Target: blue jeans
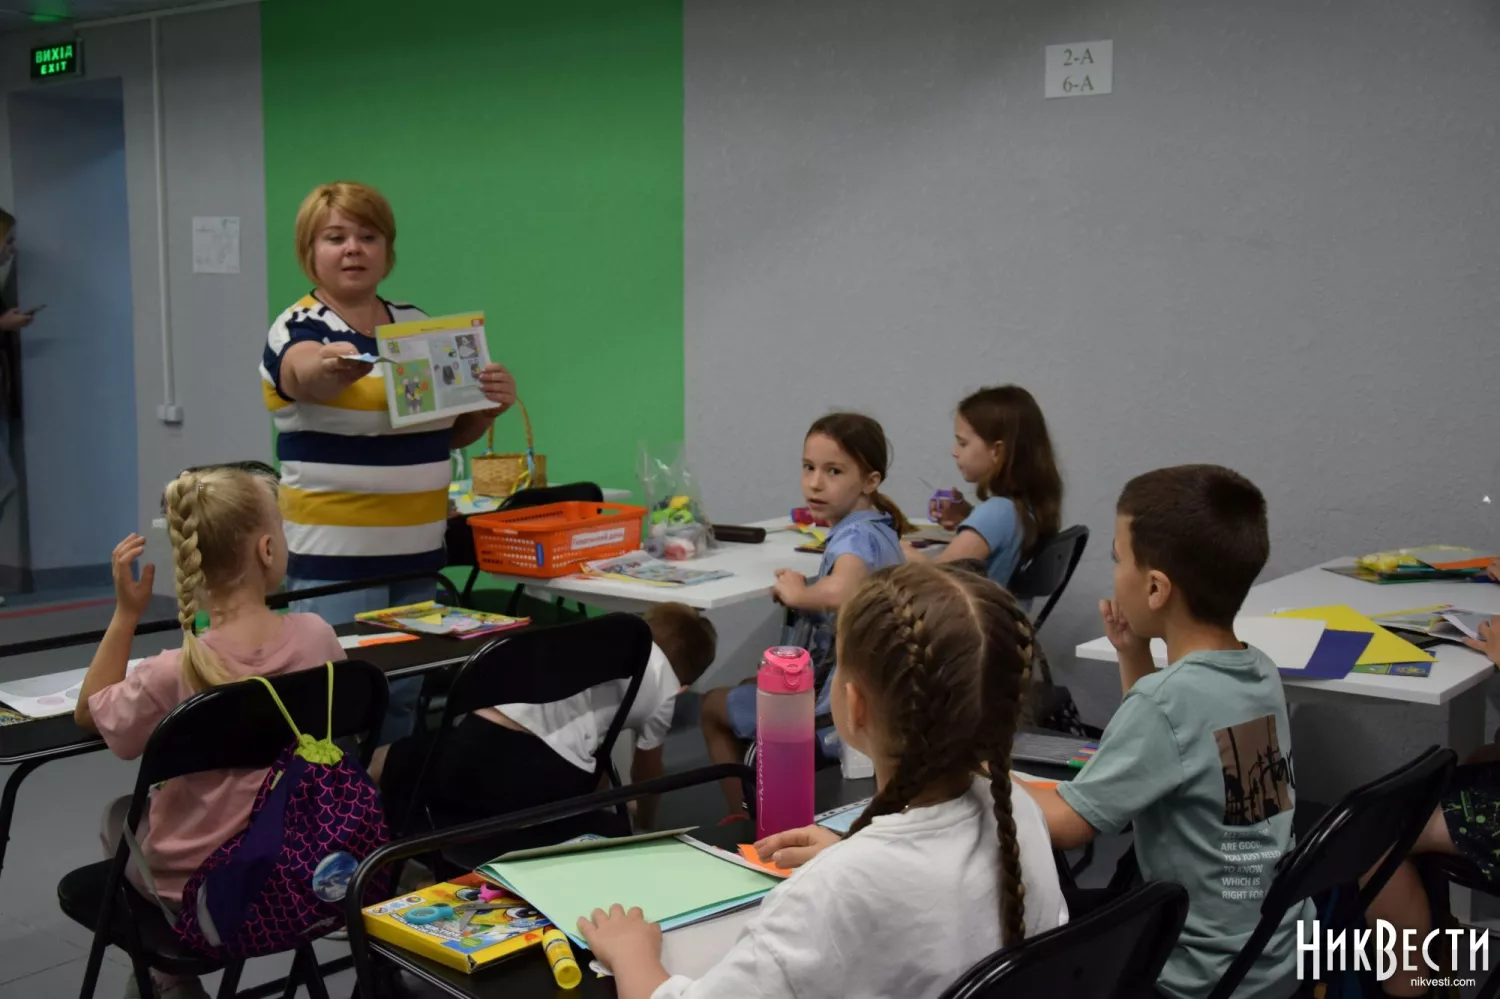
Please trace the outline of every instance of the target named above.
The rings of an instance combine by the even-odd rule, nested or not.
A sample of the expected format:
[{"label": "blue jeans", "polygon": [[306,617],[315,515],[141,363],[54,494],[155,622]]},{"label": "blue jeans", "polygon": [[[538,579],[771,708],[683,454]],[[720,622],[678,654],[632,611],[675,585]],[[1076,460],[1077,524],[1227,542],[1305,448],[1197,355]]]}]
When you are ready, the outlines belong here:
[{"label": "blue jeans", "polygon": [[[332,625],[353,621],[357,613],[432,600],[436,597],[437,583],[429,579],[417,579],[403,582],[292,602],[289,607],[292,612],[316,614]],[[390,683],[388,705],[378,741],[379,745],[387,745],[414,732],[423,679],[418,676],[395,679]],[[285,588],[289,591],[332,585],[341,581],[303,579],[288,577]]]}]

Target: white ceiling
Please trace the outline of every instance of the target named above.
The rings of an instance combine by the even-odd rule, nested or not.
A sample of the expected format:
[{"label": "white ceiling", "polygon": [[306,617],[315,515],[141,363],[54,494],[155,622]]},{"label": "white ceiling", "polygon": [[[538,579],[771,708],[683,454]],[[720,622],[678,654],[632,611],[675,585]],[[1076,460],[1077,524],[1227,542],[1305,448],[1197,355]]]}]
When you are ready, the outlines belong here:
[{"label": "white ceiling", "polygon": [[202,0],[0,0],[0,32],[9,32],[43,26],[48,22],[66,23],[104,19],[192,5]]}]

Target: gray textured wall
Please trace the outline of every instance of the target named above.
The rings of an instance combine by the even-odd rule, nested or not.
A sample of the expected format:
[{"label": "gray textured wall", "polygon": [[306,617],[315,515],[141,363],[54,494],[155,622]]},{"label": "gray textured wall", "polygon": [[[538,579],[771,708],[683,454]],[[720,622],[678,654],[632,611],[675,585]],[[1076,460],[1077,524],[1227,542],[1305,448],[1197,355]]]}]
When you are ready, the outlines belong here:
[{"label": "gray textured wall", "polygon": [[[956,480],[948,455],[951,408],[967,389],[1014,380],[1034,390],[1049,417],[1067,485],[1066,518],[1095,530],[1091,551],[1044,638],[1089,716],[1102,722],[1120,697],[1113,669],[1072,664],[1071,646],[1100,632],[1093,604],[1108,591],[1113,499],[1129,476],[1161,465],[1208,460],[1239,468],[1267,492],[1274,538],[1268,576],[1390,544],[1500,540],[1500,518],[1480,498],[1500,489],[1495,383],[1500,370],[1495,108],[1500,105],[1500,17],[1487,2],[1161,0],[1124,4],[968,0],[696,0],[686,6],[686,406],[690,449],[715,518],[730,522],[771,515],[799,499],[797,463],[805,425],[829,407],[857,407],[882,419],[896,447],[892,495],[918,509],[933,485]],[[1044,101],[1043,45],[1099,38],[1114,39],[1114,95]]]},{"label": "gray textured wall", "polygon": [[129,240],[121,89],[118,80],[102,80],[12,94],[9,107],[14,170],[19,240],[25,244],[21,299],[25,307],[48,306],[21,338],[23,422],[26,461],[31,568],[41,572],[106,562],[113,547],[136,527],[136,442]]},{"label": "gray textured wall", "polygon": [[[130,220],[140,530],[158,507],[161,485],[188,464],[270,456],[270,434],[257,383],[243,376],[258,360],[267,324],[266,260],[259,7],[254,4],[161,18],[160,29],[165,145],[169,298],[177,397],[186,412],[182,426],[168,427],[156,418],[163,397],[149,26],[141,21],[82,30],[89,79],[121,78],[125,105],[127,191]],[[194,275],[191,264],[191,218],[196,215],[241,217],[241,274]],[[0,37],[0,94],[38,87],[26,78],[26,48],[58,36],[55,28]],[[12,203],[9,133],[0,104],[0,205]],[[30,458],[32,473],[60,474]],[[170,590],[170,572],[158,575],[158,590]]]}]

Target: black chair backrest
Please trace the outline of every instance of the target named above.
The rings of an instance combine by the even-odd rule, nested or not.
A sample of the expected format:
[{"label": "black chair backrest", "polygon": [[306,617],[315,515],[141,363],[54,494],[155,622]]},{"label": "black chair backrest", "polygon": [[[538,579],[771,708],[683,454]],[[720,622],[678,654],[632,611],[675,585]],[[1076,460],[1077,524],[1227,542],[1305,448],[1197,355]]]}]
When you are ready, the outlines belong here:
[{"label": "black chair backrest", "polygon": [[513,703],[540,704],[555,702],[612,681],[627,681],[627,687],[610,725],[594,753],[596,775],[620,783],[611,761],[612,750],[641,686],[653,645],[650,628],[640,616],[617,613],[560,625],[522,629],[504,635],[479,649],[460,667],[447,694],[442,720],[416,783],[419,791],[406,816],[395,816],[397,830],[409,830],[413,819],[427,809],[425,795],[419,790],[427,785],[432,768],[438,764],[446,741],[457,720],[481,708]]},{"label": "black chair backrest", "polygon": [[1076,920],[999,951],[974,966],[943,993],[941,999],[1008,999],[1020,996],[1045,996],[1049,999],[1126,999],[1149,994],[1176,941],[1188,911],[1188,893],[1179,885],[1152,881],[1131,891]]},{"label": "black chair backrest", "polygon": [[639,616],[617,613],[557,626],[527,628],[504,634],[477,651],[460,667],[449,692],[444,717],[445,726],[477,709],[508,703],[546,704],[564,699],[609,681],[628,680],[627,698],[616,717],[621,726],[639,686],[651,654],[652,636],[648,625]]},{"label": "black chair backrest", "polygon": [[[137,800],[153,785],[175,777],[221,769],[254,769],[268,767],[295,741],[285,719],[262,683],[241,681],[212,688],[179,704],[162,719],[147,743],[137,779]],[[334,738],[377,734],[385,714],[388,694],[385,675],[378,667],[357,659],[335,662],[332,725]],[[268,678],[301,731],[322,739],[329,727],[328,670],[322,666]]]},{"label": "black chair backrest", "polygon": [[600,486],[591,482],[577,482],[561,485],[523,489],[506,498],[499,508],[502,512],[560,502],[588,502],[599,503],[603,502],[603,493]]},{"label": "black chair backrest", "polygon": [[1047,602],[1034,618],[1034,628],[1039,629],[1060,598],[1082,557],[1089,538],[1089,528],[1084,525],[1075,525],[1061,531],[1043,543],[1032,558],[1014,572],[1009,589],[1017,598],[1028,599],[1047,597]]},{"label": "black chair backrest", "polygon": [[1404,859],[1436,807],[1457,761],[1455,752],[1434,746],[1398,769],[1350,792],[1321,818],[1309,834],[1278,862],[1276,875],[1262,903],[1260,920],[1253,934],[1212,994],[1213,999],[1225,999],[1232,995],[1286,913],[1294,905],[1336,886],[1354,885],[1385,856],[1385,860],[1359,891],[1358,908],[1364,910]]}]

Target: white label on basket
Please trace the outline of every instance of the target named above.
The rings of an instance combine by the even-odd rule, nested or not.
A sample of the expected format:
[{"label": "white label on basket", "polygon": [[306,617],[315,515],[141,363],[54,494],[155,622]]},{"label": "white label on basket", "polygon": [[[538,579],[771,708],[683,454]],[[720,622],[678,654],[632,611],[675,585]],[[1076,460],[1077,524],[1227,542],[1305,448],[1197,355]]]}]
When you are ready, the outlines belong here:
[{"label": "white label on basket", "polygon": [[575,551],[600,547],[605,545],[623,542],[626,537],[626,527],[620,526],[611,528],[580,533],[574,536],[571,542],[571,550]]}]

